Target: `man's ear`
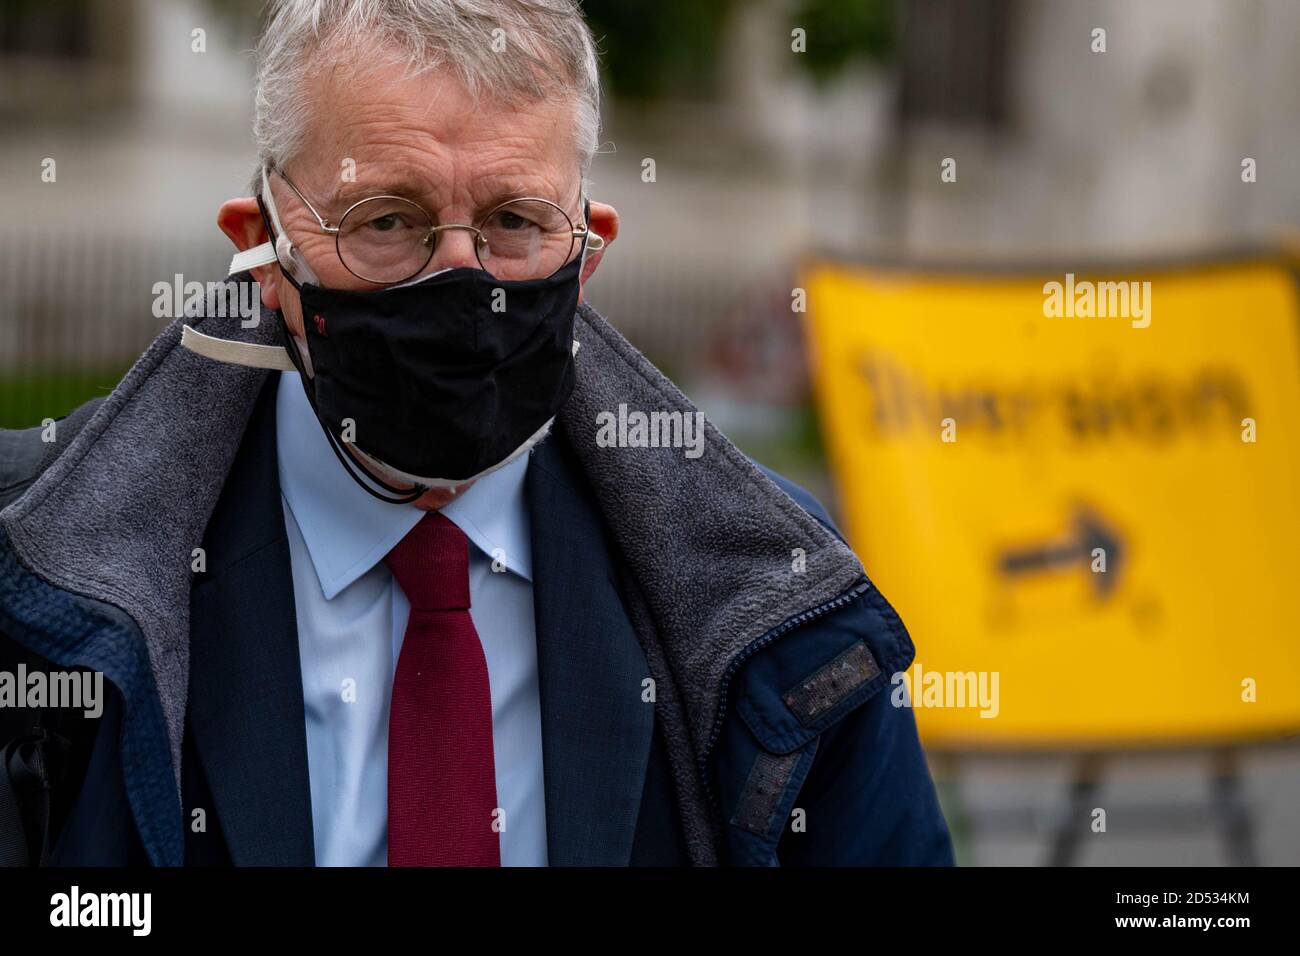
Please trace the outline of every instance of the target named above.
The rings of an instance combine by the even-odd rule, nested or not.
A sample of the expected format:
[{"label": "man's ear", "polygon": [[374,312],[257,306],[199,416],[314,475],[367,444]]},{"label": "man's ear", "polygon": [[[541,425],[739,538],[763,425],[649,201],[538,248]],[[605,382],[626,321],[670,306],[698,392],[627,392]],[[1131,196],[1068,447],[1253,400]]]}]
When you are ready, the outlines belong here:
[{"label": "man's ear", "polygon": [[618,212],[613,206],[603,203],[592,201],[589,208],[589,226],[591,231],[601,236],[604,240],[604,249],[588,254],[585,258],[579,281],[584,285],[597,268],[605,252],[618,236],[620,220]]},{"label": "man's ear", "polygon": [[[255,198],[245,197],[226,201],[219,209],[217,223],[221,229],[241,252],[264,243],[269,239],[259,207]],[[274,263],[250,269],[251,273],[260,286],[263,304],[269,309],[280,310],[280,304]]]}]

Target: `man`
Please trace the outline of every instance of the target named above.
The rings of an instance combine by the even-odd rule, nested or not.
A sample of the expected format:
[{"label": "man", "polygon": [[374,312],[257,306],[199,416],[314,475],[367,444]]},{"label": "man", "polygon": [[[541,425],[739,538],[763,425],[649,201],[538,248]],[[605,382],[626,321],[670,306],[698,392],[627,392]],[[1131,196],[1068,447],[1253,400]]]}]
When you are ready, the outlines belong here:
[{"label": "man", "polygon": [[880,691],[914,656],[904,627],[808,494],[747,461],[581,298],[581,289],[619,233],[616,210],[584,196],[584,176],[596,147],[599,88],[592,39],[571,0],[278,0],[259,47],[254,197],[227,201],[217,220],[238,249],[229,283],[258,282],[262,310],[251,322],[195,313],[166,330],[109,397],[46,429],[0,434],[0,623],[7,669],[103,672],[106,699],[99,717],[47,708],[6,715],[8,790],[27,832],[10,855],[56,864],[490,865],[949,864],[952,850],[909,712]]}]

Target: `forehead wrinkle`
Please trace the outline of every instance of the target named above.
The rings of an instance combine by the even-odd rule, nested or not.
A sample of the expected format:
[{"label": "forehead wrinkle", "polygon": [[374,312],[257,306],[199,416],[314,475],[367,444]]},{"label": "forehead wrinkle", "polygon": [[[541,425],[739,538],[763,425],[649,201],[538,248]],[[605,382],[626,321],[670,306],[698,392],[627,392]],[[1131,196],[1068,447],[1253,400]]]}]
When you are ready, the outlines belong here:
[{"label": "forehead wrinkle", "polygon": [[384,195],[393,195],[413,201],[427,208],[434,190],[426,181],[404,174],[400,174],[391,179],[378,180],[374,183],[352,182],[340,182],[332,191],[326,202],[341,211],[364,199]]},{"label": "forehead wrinkle", "polygon": [[[562,109],[504,103],[466,91],[444,70],[423,73],[423,82],[412,83],[410,75],[391,63],[369,64],[335,62],[323,66],[315,75],[317,102],[334,100],[337,112],[316,111],[313,139],[321,154],[337,158],[317,165],[322,204],[328,203],[335,215],[365,197],[393,193],[418,202],[435,216],[470,214],[469,205],[480,207],[524,195],[544,197],[571,212],[571,197],[582,192],[579,166],[556,165],[554,137],[561,132]],[[339,161],[350,156],[357,162],[355,183],[341,179]]]},{"label": "forehead wrinkle", "polygon": [[515,199],[529,197],[547,199],[569,212],[566,203],[567,197],[556,185],[550,176],[540,171],[521,176],[517,173],[483,177],[470,185],[469,191],[475,214],[481,214],[500,204]]},{"label": "forehead wrinkle", "polygon": [[[433,141],[421,143],[424,131],[386,128],[372,131],[353,127],[347,147],[341,145],[332,166],[326,202],[351,204],[369,195],[396,194],[424,204],[436,197],[445,184],[446,174],[440,175],[436,168],[447,163],[440,143]],[[355,161],[355,181],[345,180],[340,174],[342,158]]]},{"label": "forehead wrinkle", "polygon": [[330,186],[320,198],[322,204],[337,215],[363,199],[381,195],[396,195],[416,202],[435,214],[458,205],[457,194],[468,200],[474,211],[479,212],[511,199],[531,196],[549,200],[567,210],[573,195],[581,191],[581,181],[576,169],[572,189],[562,185],[563,177],[539,160],[539,169],[525,169],[528,160],[513,158],[501,161],[503,171],[463,171],[453,148],[445,175],[436,175],[417,162],[401,162],[399,157],[405,150],[413,150],[426,162],[437,154],[432,150],[423,150],[408,144],[381,146],[371,143],[363,152],[390,151],[387,158],[375,161],[358,160],[356,181],[347,181],[338,176],[330,177]]}]

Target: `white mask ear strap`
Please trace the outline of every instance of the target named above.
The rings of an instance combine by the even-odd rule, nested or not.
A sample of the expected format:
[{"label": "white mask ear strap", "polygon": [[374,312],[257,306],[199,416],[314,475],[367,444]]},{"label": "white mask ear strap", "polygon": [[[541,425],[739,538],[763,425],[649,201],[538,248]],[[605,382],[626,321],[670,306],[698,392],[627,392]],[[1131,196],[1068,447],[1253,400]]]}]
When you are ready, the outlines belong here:
[{"label": "white mask ear strap", "polygon": [[257,246],[237,253],[232,257],[229,271],[231,275],[249,270],[253,268],[277,262],[277,257],[274,244],[268,241]]},{"label": "white mask ear strap", "polygon": [[186,324],[182,330],[181,346],[195,353],[224,363],[256,368],[291,371],[296,369],[283,347],[261,345],[218,338],[201,333]]},{"label": "white mask ear strap", "polygon": [[267,242],[235,254],[232,258],[229,275],[277,262],[289,275],[316,284],[320,284],[313,271],[303,262],[285,233],[280,221],[274,196],[270,188],[267,168],[264,164],[261,171],[262,185],[261,196],[271,220],[271,224],[277,236],[275,242]]}]

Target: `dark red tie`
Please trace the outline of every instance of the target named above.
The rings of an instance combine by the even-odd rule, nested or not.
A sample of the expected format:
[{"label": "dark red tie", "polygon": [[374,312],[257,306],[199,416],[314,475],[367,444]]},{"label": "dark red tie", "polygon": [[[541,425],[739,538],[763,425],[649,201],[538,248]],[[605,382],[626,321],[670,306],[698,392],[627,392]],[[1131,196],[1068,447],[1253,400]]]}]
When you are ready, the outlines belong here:
[{"label": "dark red tie", "polygon": [[494,826],[497,807],[489,678],[484,653],[469,612],[468,541],[463,532],[441,513],[427,513],[385,559],[411,606],[392,690],[388,750],[388,860],[390,866],[500,866],[499,836]]}]

